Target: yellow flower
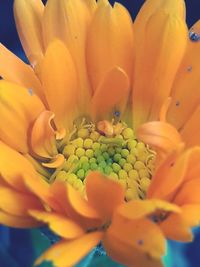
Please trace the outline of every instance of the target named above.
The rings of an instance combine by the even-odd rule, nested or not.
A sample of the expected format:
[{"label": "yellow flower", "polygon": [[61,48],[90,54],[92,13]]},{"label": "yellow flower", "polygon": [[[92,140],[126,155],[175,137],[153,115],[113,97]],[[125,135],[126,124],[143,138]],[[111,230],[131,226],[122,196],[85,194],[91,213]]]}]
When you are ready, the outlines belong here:
[{"label": "yellow flower", "polygon": [[126,9],[117,3],[112,7],[107,0],[48,0],[45,7],[40,0],[14,0],[14,11],[18,33],[30,64],[26,64],[0,44],[0,75],[3,79],[0,83],[0,223],[13,227],[35,227],[43,223],[63,239],[53,246],[38,259],[37,264],[44,260],[51,260],[58,267],[74,265],[96,245],[101,241],[108,254],[115,260],[127,266],[156,267],[162,266],[161,258],[165,252],[165,238],[183,241],[192,241],[191,227],[199,224],[200,216],[199,178],[200,142],[200,133],[198,125],[199,111],[199,63],[200,35],[199,21],[188,31],[185,21],[185,6],[183,0],[147,0],[140,11],[134,23]]}]

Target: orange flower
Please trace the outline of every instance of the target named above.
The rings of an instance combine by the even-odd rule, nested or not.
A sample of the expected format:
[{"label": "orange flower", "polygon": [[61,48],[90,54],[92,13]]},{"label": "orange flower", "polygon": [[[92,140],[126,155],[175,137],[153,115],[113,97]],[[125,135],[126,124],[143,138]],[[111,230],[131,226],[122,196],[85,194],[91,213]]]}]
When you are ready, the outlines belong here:
[{"label": "orange flower", "polygon": [[165,251],[165,237],[187,242],[192,239],[191,227],[199,224],[199,169],[198,165],[200,154],[200,134],[198,125],[199,111],[199,78],[198,71],[200,42],[199,21],[195,24],[189,33],[185,21],[185,6],[183,0],[146,0],[133,25],[130,15],[124,7],[117,3],[112,7],[107,0],[48,0],[45,7],[40,0],[14,0],[14,13],[20,38],[30,64],[26,64],[0,44],[0,75],[4,78],[0,82],[0,194],[0,223],[15,227],[35,227],[44,222],[63,239],[38,259],[37,264],[45,259],[54,261],[55,266],[72,266],[101,240],[108,254],[114,259],[128,266],[162,266],[161,258]]}]

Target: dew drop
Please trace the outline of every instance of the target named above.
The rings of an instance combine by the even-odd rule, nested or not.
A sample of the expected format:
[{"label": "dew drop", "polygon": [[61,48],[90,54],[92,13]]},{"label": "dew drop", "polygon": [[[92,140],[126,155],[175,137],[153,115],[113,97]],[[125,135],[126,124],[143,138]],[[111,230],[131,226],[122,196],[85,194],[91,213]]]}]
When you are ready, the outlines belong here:
[{"label": "dew drop", "polygon": [[138,240],[137,244],[138,242],[138,245],[143,245],[144,243],[144,241],[142,240]]},{"label": "dew drop", "polygon": [[187,69],[188,72],[191,72],[193,68],[191,67],[193,66],[189,66]]},{"label": "dew drop", "polygon": [[120,117],[120,113],[121,115],[120,111],[116,110],[114,113],[114,114],[116,117]]},{"label": "dew drop", "polygon": [[29,95],[32,96],[33,95],[33,91],[30,87],[28,90]]},{"label": "dew drop", "polygon": [[196,42],[200,41],[200,34],[197,33],[193,31],[190,31],[189,33],[189,37],[192,42]]},{"label": "dew drop", "polygon": [[176,101],[176,105],[177,107],[180,106],[180,102],[178,101]]}]

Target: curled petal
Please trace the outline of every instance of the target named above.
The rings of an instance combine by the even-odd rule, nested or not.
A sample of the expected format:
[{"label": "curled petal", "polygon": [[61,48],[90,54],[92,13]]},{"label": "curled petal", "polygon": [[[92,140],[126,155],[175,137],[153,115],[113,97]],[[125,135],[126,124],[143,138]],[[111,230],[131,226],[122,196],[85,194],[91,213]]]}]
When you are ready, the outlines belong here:
[{"label": "curled petal", "polygon": [[65,160],[65,159],[63,154],[58,154],[54,157],[53,157],[51,161],[47,163],[42,163],[42,165],[48,168],[54,168],[52,169],[57,168],[61,166],[62,166]]},{"label": "curled petal", "polygon": [[55,131],[52,126],[52,121],[55,115],[50,111],[44,110],[38,117],[35,121],[31,132],[31,147],[34,153],[39,156],[42,157],[47,158],[51,158],[57,154],[58,152],[56,147],[55,132]]},{"label": "curled petal", "polygon": [[182,140],[180,135],[176,129],[171,125],[165,122],[159,121],[155,121],[147,123],[141,125],[138,129],[137,134],[140,140],[141,140],[159,151],[163,152],[166,154],[175,149],[181,144]]},{"label": "curled petal", "polygon": [[20,152],[24,153],[24,154],[29,152],[28,141],[28,133],[34,121],[38,116],[44,109],[43,105],[39,98],[34,94],[30,90],[15,84],[1,80],[0,83],[0,112],[1,116],[0,125],[0,139],[13,148]]}]

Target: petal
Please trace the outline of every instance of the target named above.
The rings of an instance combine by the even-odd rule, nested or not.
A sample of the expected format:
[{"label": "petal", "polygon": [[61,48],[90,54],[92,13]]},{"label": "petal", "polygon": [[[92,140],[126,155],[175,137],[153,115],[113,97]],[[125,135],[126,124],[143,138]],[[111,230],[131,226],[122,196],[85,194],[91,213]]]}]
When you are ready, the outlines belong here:
[{"label": "petal", "polygon": [[0,211],[0,224],[1,224],[5,225],[9,227],[22,228],[28,228],[39,227],[41,224],[35,221],[34,219],[25,217],[11,215],[7,213]]},{"label": "petal", "polygon": [[134,24],[135,36],[135,60],[134,73],[133,96],[133,114],[134,118],[133,122],[136,129],[142,123],[149,121],[158,119],[160,109],[163,103],[170,93],[173,81],[185,51],[187,40],[187,28],[183,17],[184,9],[184,1],[180,0],[157,1],[153,0],[150,0],[145,2],[136,19]]},{"label": "petal", "polygon": [[0,202],[0,209],[1,209],[5,212],[10,213],[8,214],[19,216],[24,216],[28,215],[28,209],[43,209],[43,206],[39,200],[33,196],[26,194],[21,193],[7,187],[0,186],[0,193],[1,197]]},{"label": "petal", "polygon": [[[198,126],[199,125],[200,109],[200,104],[194,112],[193,112],[188,120],[185,124],[180,131],[182,138],[186,144],[187,147],[191,147],[196,145],[200,145],[200,130]],[[189,98],[188,101],[189,102],[190,102]]]},{"label": "petal", "polygon": [[31,131],[31,147],[34,153],[39,156],[42,157],[46,158],[50,158],[58,154],[57,147],[56,149],[55,131],[52,126],[51,122],[54,117],[54,116],[53,112],[45,110],[38,117],[35,121]]},{"label": "petal", "polygon": [[109,179],[105,176],[97,172],[92,172],[87,176],[86,183],[86,190],[88,201],[99,213],[105,219],[109,219],[111,218],[114,211],[118,206],[124,202],[124,190],[122,186],[118,183]]},{"label": "petal", "polygon": [[[171,123],[178,129],[181,129],[187,121],[188,121],[199,104],[200,98],[200,90],[199,85],[200,79],[199,75],[200,61],[200,42],[192,42],[188,37],[188,42],[186,51],[184,57],[177,73],[176,78],[173,85],[172,92],[171,97],[172,95],[172,102],[170,106],[167,119]],[[198,22],[192,27],[191,31],[198,33],[200,32],[200,21],[196,21]]]},{"label": "petal", "polygon": [[186,181],[188,182],[183,183],[183,184],[179,189],[173,201],[175,203],[178,205],[191,204],[199,204],[200,202],[200,193],[199,195],[200,189],[200,180],[198,177],[197,179]]},{"label": "petal", "polygon": [[146,219],[134,220],[126,220],[114,217],[111,225],[107,231],[103,240],[104,246],[109,256],[110,256],[115,260],[127,266],[157,267],[163,266],[160,259],[163,255],[165,251],[165,241],[164,237],[162,233],[157,225]]},{"label": "petal", "polygon": [[42,70],[42,83],[44,87],[45,92],[44,92],[51,111],[56,114],[54,120],[58,130],[62,129],[63,127],[67,128],[72,126],[73,120],[75,115],[77,100],[78,89],[77,88],[77,80],[75,67],[71,57],[67,49],[62,42],[56,40],[50,44],[47,50],[43,61]]},{"label": "petal", "polygon": [[0,112],[1,116],[0,125],[0,139],[15,149],[23,153],[28,153],[29,149],[28,146],[28,132],[33,122],[41,112],[44,108],[42,103],[36,95],[32,94],[29,89],[26,89],[18,85],[2,80],[0,82]]},{"label": "petal", "polygon": [[60,267],[69,266],[73,266],[77,263],[94,247],[99,243],[102,237],[103,233],[101,232],[94,232],[85,235],[79,238],[69,242],[63,241],[58,242],[58,243],[53,246],[50,247],[35,263],[35,265],[39,265],[42,261],[52,261],[55,266]]},{"label": "petal", "polygon": [[124,101],[126,102],[128,96],[129,90],[129,81],[128,77],[124,71],[118,67],[116,67],[108,71],[96,90],[92,99],[91,105],[91,109],[92,115],[95,119],[105,118],[110,113],[114,110],[114,108],[118,109],[123,112],[124,106]]},{"label": "petal", "polygon": [[69,50],[74,62],[76,68],[77,74],[77,78],[79,91],[78,98],[78,105],[81,112],[87,110],[90,98],[90,90],[89,81],[87,75],[85,53],[85,49],[86,37],[88,26],[91,20],[91,13],[88,8],[87,1],[73,0],[64,1],[64,0],[59,1],[55,0],[49,0],[45,9],[44,16],[44,23],[43,27],[44,31],[44,39],[47,46],[53,39],[58,38],[64,42]]},{"label": "petal", "polygon": [[41,59],[43,55],[43,50],[44,50],[43,46],[42,27],[42,19],[44,7],[41,0],[15,0],[14,3],[14,12],[15,20],[19,36],[25,52],[29,60],[33,66],[37,64]]},{"label": "petal", "polygon": [[81,194],[68,184],[67,184],[60,182],[54,182],[50,188],[51,192],[56,200],[62,208],[63,212],[66,214],[76,222],[79,224],[81,224],[84,228],[93,227],[93,228],[100,225],[101,223],[101,219],[99,214],[81,195]]},{"label": "petal", "polygon": [[145,123],[138,128],[137,133],[139,139],[156,149],[167,154],[173,149],[180,145],[181,141],[182,143],[181,137],[177,130],[171,125],[165,122],[161,121],[155,121],[151,122]]},{"label": "petal", "polygon": [[27,192],[27,188],[24,182],[23,174],[27,173],[28,174],[34,179],[36,183],[39,178],[31,163],[23,156],[19,153],[9,147],[2,142],[0,140],[0,168],[1,176],[6,182],[8,184],[15,189],[23,192]]},{"label": "petal", "polygon": [[84,234],[84,230],[77,224],[68,218],[56,213],[50,212],[44,212],[36,210],[30,210],[29,212],[31,216],[38,220],[48,224],[49,228],[54,232],[60,236],[67,239],[71,239],[76,238]]},{"label": "petal", "polygon": [[180,151],[173,151],[166,159],[158,168],[152,178],[152,181],[148,190],[147,194],[148,198],[157,198],[169,200],[172,197],[171,194],[174,194],[177,189],[181,184],[186,176],[189,159],[192,152],[192,150],[189,150],[184,153],[180,153]]},{"label": "petal", "polygon": [[174,240],[185,242],[187,242],[192,241],[193,237],[193,235],[191,229],[193,227],[199,225],[200,221],[200,206],[198,205],[185,205],[181,207],[182,212],[179,214],[170,214],[168,218],[159,225],[161,229],[167,238]]},{"label": "petal", "polygon": [[87,63],[89,75],[92,85],[93,92],[96,91],[107,72],[115,66],[118,66],[124,70],[127,74],[130,81],[131,79],[133,63],[133,36],[132,21],[130,16],[126,9],[119,3],[115,3],[113,9],[109,3],[110,2],[105,1],[106,3],[101,5],[99,4],[89,28],[86,51]]},{"label": "petal", "polygon": [[157,211],[172,212],[180,212],[180,210],[177,206],[167,202],[160,200],[154,199],[150,199],[152,200],[136,200],[130,201],[127,203],[123,204],[118,207],[116,213],[117,211],[118,216],[121,216],[127,219],[133,220],[140,219],[143,217],[145,217]]},{"label": "petal", "polygon": [[35,75],[33,70],[30,66],[26,64],[1,44],[0,45],[0,76],[4,79],[8,81],[12,82],[33,90],[33,92],[37,94],[42,100],[44,100],[44,96],[42,90],[40,82],[36,76]]}]

